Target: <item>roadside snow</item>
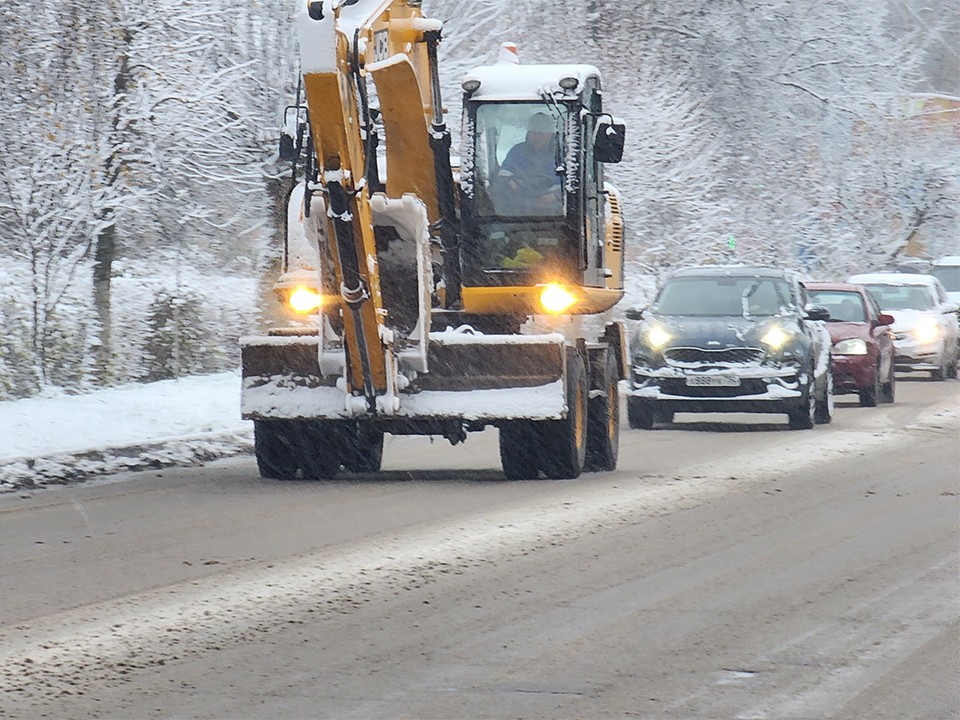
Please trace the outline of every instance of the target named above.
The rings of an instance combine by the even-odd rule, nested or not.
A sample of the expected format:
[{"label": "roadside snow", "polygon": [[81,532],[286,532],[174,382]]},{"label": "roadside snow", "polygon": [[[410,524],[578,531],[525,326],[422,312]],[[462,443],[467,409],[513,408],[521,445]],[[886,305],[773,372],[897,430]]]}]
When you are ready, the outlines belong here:
[{"label": "roadside snow", "polygon": [[238,371],[144,384],[132,384],[81,395],[47,396],[0,403],[0,491],[59,483],[120,470],[196,463],[251,449],[253,424],[240,418],[240,377]]}]

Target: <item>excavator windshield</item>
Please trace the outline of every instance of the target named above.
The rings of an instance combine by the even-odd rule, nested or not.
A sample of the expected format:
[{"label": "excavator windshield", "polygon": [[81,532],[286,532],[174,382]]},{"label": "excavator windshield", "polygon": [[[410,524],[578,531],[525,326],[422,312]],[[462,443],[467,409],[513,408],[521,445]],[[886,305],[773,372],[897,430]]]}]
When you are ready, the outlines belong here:
[{"label": "excavator windshield", "polygon": [[479,106],[476,113],[474,140],[476,211],[478,216],[517,217],[532,218],[559,217],[563,215],[563,146],[564,110],[562,106],[526,102],[522,103],[486,103]]},{"label": "excavator windshield", "polygon": [[475,110],[472,141],[473,173],[473,228],[463,247],[464,281],[469,285],[521,285],[559,278],[573,281],[579,274],[578,234],[566,225],[564,155],[567,107],[527,101],[478,103]]}]

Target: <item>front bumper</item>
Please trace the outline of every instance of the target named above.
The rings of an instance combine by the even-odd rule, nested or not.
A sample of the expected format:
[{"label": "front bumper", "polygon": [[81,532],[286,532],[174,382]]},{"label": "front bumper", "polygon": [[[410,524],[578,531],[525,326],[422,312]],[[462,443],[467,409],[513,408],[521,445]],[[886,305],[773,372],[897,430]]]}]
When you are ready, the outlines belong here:
[{"label": "front bumper", "polygon": [[897,370],[906,371],[937,370],[942,367],[944,354],[946,350],[943,338],[927,343],[921,343],[908,336],[895,339],[894,343],[895,351],[895,365]]},{"label": "front bumper", "polygon": [[868,355],[843,355],[833,354],[834,393],[838,394],[858,391],[873,387],[875,381],[876,365],[875,357]]},{"label": "front bumper", "polygon": [[[770,367],[759,365],[703,369],[669,367],[653,368],[634,365],[629,396],[645,402],[650,402],[665,410],[679,412],[760,412],[781,413],[786,411],[784,407],[794,406],[801,402],[811,378],[794,367]],[[727,384],[710,384],[714,382],[722,382]]]}]

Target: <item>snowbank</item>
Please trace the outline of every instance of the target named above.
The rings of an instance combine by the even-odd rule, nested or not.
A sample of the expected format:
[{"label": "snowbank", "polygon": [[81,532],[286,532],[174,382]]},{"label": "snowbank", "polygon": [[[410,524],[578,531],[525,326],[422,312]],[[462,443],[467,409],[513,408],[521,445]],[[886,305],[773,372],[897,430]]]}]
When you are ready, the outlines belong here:
[{"label": "snowbank", "polygon": [[121,470],[197,463],[252,449],[252,423],[240,418],[240,377],[237,371],[144,384],[131,384],[82,395],[47,396],[0,403],[0,491],[65,482]]}]

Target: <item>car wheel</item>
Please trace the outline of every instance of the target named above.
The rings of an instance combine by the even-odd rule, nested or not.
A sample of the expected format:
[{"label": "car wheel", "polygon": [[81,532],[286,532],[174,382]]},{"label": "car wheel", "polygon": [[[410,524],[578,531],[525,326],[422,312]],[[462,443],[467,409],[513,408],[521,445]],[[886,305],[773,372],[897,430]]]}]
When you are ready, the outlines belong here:
[{"label": "car wheel", "polygon": [[875,368],[872,384],[868,387],[859,390],[859,403],[861,407],[874,407],[877,405],[880,392],[880,368],[879,365]]},{"label": "car wheel", "polygon": [[944,352],[940,360],[940,365],[938,369],[930,371],[932,380],[942,381],[946,380],[949,376],[951,361],[946,354],[946,352]]},{"label": "car wheel", "polygon": [[895,399],[896,383],[895,371],[892,364],[889,373],[889,380],[881,386],[880,401],[887,404],[893,403]]},{"label": "car wheel", "polygon": [[816,396],[815,381],[811,370],[811,380],[800,403],[787,410],[788,418],[789,429],[800,430],[813,429],[815,421],[817,401]]},{"label": "car wheel", "polygon": [[603,394],[589,400],[588,410],[586,470],[593,471],[611,471],[616,469],[618,457],[620,413],[619,392],[619,375],[616,358],[610,350],[605,355],[602,383],[604,390]]},{"label": "car wheel", "polygon": [[254,425],[254,447],[259,473],[262,478],[280,480],[294,478],[298,469],[299,449],[298,438],[292,423],[288,421],[273,421],[255,420]]},{"label": "car wheel", "polygon": [[652,429],[654,424],[656,415],[655,404],[652,402],[630,397],[627,403],[628,424],[633,429]]},{"label": "car wheel", "polygon": [[815,410],[814,419],[817,424],[829,424],[832,420],[834,412],[835,402],[834,394],[833,373],[832,367],[828,367],[825,373],[825,378],[823,383],[824,387],[822,394],[817,399],[815,406]]},{"label": "car wheel", "polygon": [[960,351],[954,357],[952,362],[948,366],[946,370],[946,377],[950,379],[956,379],[958,376],[958,364],[960,364]]}]

